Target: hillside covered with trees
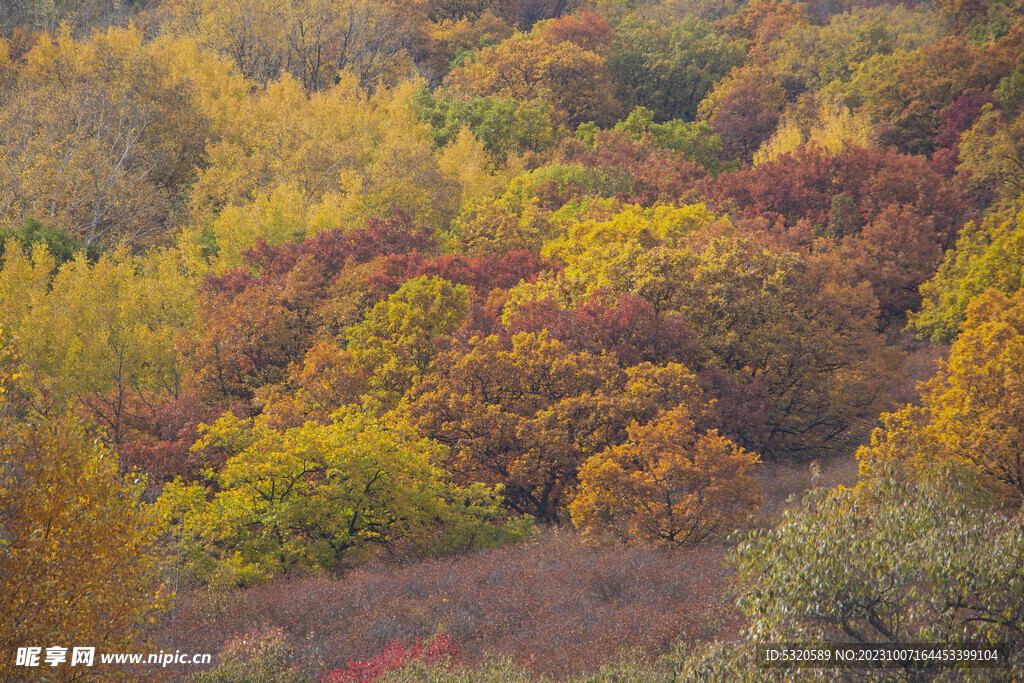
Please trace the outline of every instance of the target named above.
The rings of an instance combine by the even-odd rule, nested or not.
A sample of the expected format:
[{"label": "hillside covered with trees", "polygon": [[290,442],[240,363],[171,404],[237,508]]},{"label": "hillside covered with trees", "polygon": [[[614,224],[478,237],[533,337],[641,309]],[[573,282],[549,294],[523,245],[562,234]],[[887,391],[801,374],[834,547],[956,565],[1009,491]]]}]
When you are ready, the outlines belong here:
[{"label": "hillside covered with trees", "polygon": [[[1024,2],[1004,0],[28,0],[0,5],[0,644],[0,680],[377,681],[524,681],[833,680],[835,669],[761,669],[756,646],[766,643],[1002,643],[997,668],[847,670],[858,680],[1010,680],[1024,676]],[[75,646],[106,652],[212,652],[208,666],[25,665],[25,649]]]}]

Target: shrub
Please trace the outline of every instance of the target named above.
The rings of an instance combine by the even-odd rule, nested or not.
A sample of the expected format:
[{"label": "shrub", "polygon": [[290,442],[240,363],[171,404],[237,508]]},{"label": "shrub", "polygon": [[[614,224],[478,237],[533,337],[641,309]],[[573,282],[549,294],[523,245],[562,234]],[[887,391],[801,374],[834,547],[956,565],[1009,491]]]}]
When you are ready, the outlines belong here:
[{"label": "shrub", "polygon": [[389,672],[405,668],[412,663],[419,663],[429,665],[448,660],[456,655],[457,649],[450,636],[442,633],[423,646],[419,637],[411,646],[405,647],[398,641],[389,641],[382,652],[368,660],[348,661],[345,669],[339,668],[328,674],[324,679],[324,683],[374,683]]},{"label": "shrub", "polygon": [[[443,631],[460,645],[452,669],[417,663],[402,671],[429,671],[421,679],[392,672],[384,681],[526,681],[542,674],[561,679],[596,671],[624,647],[641,648],[653,656],[668,651],[684,631],[691,638],[730,637],[739,628],[732,604],[722,598],[730,577],[722,564],[723,548],[711,544],[689,549],[655,549],[641,545],[630,547],[585,547],[574,532],[564,530],[541,535],[537,540],[474,553],[456,558],[440,558],[399,567],[390,564],[367,565],[351,571],[342,579],[279,580],[242,591],[222,592],[196,590],[181,596],[175,618],[156,634],[157,647],[194,648],[225,641],[224,633],[245,632],[262,623],[282,629],[310,677],[380,653],[389,641],[411,642]],[[512,658],[503,664],[486,664],[493,657]],[[528,667],[531,676],[515,673],[521,665]],[[468,673],[459,667],[482,667]]]}]

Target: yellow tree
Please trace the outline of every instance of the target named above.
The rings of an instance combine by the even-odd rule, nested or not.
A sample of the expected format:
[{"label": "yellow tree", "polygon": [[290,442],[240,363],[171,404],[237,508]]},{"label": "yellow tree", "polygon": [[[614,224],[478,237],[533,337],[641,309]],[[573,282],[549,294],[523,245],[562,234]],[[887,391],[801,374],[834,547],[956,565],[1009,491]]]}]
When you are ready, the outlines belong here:
[{"label": "yellow tree", "polygon": [[589,540],[608,534],[624,542],[655,542],[673,545],[694,545],[714,534],[734,529],[760,502],[757,485],[750,473],[758,458],[713,431],[700,433],[686,407],[679,406],[646,425],[632,425],[627,443],[609,448],[589,458],[579,471],[580,484],[576,499],[568,506],[574,523]]},{"label": "yellow tree", "polygon": [[656,207],[643,213],[627,208],[611,221],[581,221],[566,231],[566,239],[550,240],[545,251],[568,262],[563,272],[514,287],[504,310],[506,325],[530,302],[552,297],[562,308],[581,304],[597,289],[616,295],[631,294],[647,300],[658,313],[681,314],[695,334],[696,353],[685,361],[695,372],[736,389],[719,393],[718,412],[726,417],[719,426],[723,433],[767,459],[801,457],[809,459],[844,450],[868,434],[878,414],[888,407],[890,387],[902,371],[902,353],[885,345],[876,328],[879,308],[871,289],[838,266],[833,257],[771,251],[746,238],[724,237],[713,239],[698,251],[684,248],[688,241],[699,247],[703,229],[714,225],[712,216],[700,205],[680,208]]},{"label": "yellow tree", "polygon": [[[0,680],[20,680],[27,670],[14,670],[13,650],[18,647],[68,647],[86,645],[109,651],[138,649],[144,630],[166,606],[167,593],[156,579],[157,559],[153,551],[156,530],[153,517],[140,500],[144,484],[133,474],[120,476],[116,457],[72,417],[59,417],[39,425],[19,424],[0,416],[0,590],[0,643],[8,654],[0,659]],[[82,670],[65,666],[54,669],[55,680],[66,680]]]},{"label": "yellow tree", "polygon": [[174,5],[170,25],[172,31],[193,37],[205,47],[230,57],[244,76],[265,86],[284,73],[291,73],[309,92],[329,87],[345,72],[352,74],[363,88],[371,89],[382,83],[393,84],[397,75],[410,64],[406,48],[411,38],[409,25],[390,3],[367,0],[184,0]]},{"label": "yellow tree", "polygon": [[966,317],[966,311],[971,302],[990,288],[1011,296],[1024,285],[1024,210],[991,212],[980,220],[968,223],[961,231],[955,248],[947,251],[944,261],[934,276],[919,288],[923,297],[921,310],[913,319],[913,324],[921,333],[934,341],[948,343],[955,339]]},{"label": "yellow tree", "polygon": [[793,153],[802,145],[814,145],[835,154],[847,146],[870,147],[875,146],[877,137],[866,114],[853,112],[840,101],[823,102],[810,98],[805,107],[809,112],[789,112],[783,118],[779,127],[754,155],[753,159],[755,164],[776,159],[784,154]]},{"label": "yellow tree", "polygon": [[178,33],[195,35],[205,47],[229,55],[245,78],[265,84],[279,75],[285,62],[287,49],[286,26],[282,19],[288,16],[289,4],[286,0],[189,0],[174,4],[171,26]]},{"label": "yellow tree", "polygon": [[307,570],[334,571],[371,556],[375,547],[396,551],[414,548],[423,552],[441,552],[495,544],[527,535],[533,526],[524,518],[508,524],[495,491],[477,484],[463,488],[450,484],[445,472],[434,464],[442,447],[418,435],[409,424],[392,416],[378,420],[368,411],[348,407],[333,414],[324,425],[311,422],[284,431],[271,428],[263,418],[245,422],[227,414],[210,427],[194,449],[221,449],[231,455],[213,475],[212,490],[176,482],[167,486],[157,505],[197,575],[214,583],[254,581],[275,573]]},{"label": "yellow tree", "polygon": [[10,398],[14,380],[18,378],[16,363],[17,357],[6,331],[0,325],[0,420],[6,418],[11,412]]},{"label": "yellow tree", "polygon": [[358,376],[361,369],[368,378],[368,389],[386,405],[394,406],[419,376],[431,371],[440,338],[454,333],[468,315],[468,288],[439,278],[421,277],[406,281],[396,293],[374,306],[363,322],[347,331],[348,349],[356,369],[352,374]]},{"label": "yellow tree", "polygon": [[194,317],[194,282],[181,268],[174,252],[153,251],[142,257],[131,257],[124,249],[106,253],[94,264],[81,255],[57,268],[53,256],[41,244],[29,255],[9,245],[0,273],[0,324],[7,326],[23,377],[15,384],[37,416],[62,411],[77,403],[84,404],[113,441],[119,441],[126,426],[126,408],[129,397],[154,398],[178,393],[182,376],[175,344],[177,335],[192,326]]},{"label": "yellow tree", "polygon": [[988,290],[968,308],[966,323],[952,348],[949,360],[936,376],[925,385],[923,407],[909,407],[885,417],[885,430],[876,430],[870,446],[861,449],[858,454],[864,472],[869,474],[892,466],[916,474],[937,466],[951,465],[975,472],[990,489],[1019,505],[1024,498],[1024,291],[1019,291],[1011,298],[994,290]]},{"label": "yellow tree", "polygon": [[218,140],[207,149],[208,165],[199,172],[191,194],[192,227],[187,238],[193,243],[202,242],[201,230],[207,230],[218,252],[219,265],[225,268],[241,265],[241,254],[261,237],[272,245],[307,238],[323,230],[361,223],[368,217],[388,217],[396,206],[436,225],[443,224],[455,214],[460,198],[459,185],[441,172],[428,124],[419,122],[406,99],[416,88],[380,93],[368,99],[353,78],[347,76],[334,86],[309,95],[296,80],[286,75],[263,90],[242,98],[232,116],[218,117]]},{"label": "yellow tree", "polygon": [[477,60],[452,71],[447,80],[453,91],[464,96],[497,95],[523,101],[546,99],[565,120],[573,125],[593,121],[604,124],[611,123],[619,112],[620,106],[614,97],[612,83],[603,57],[568,40],[556,41],[546,40],[541,36],[517,34],[494,48],[480,52]]},{"label": "yellow tree", "polygon": [[202,153],[207,127],[189,92],[143,44],[141,33],[134,30],[114,29],[77,44],[65,32],[55,40],[44,35],[25,57],[14,87],[4,94],[0,117],[0,220],[18,220],[29,215],[66,229],[87,244],[137,240],[165,230],[172,222],[174,199]]}]

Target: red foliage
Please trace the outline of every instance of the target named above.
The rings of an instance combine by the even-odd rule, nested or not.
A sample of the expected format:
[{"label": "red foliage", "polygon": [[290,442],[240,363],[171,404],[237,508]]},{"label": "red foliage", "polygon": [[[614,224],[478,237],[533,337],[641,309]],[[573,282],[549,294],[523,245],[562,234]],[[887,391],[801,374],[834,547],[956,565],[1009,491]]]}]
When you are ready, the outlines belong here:
[{"label": "red foliage", "polygon": [[[243,257],[249,269],[236,269],[223,276],[209,276],[205,283],[207,291],[217,293],[238,294],[256,282],[268,282],[288,272],[306,256],[321,268],[329,279],[336,275],[349,263],[364,263],[379,257],[416,251],[432,251],[436,246],[432,228],[414,223],[411,215],[397,211],[391,219],[370,219],[365,228],[349,231],[337,229],[322,232],[303,242],[273,246],[260,239],[255,246],[244,252]],[[249,275],[249,270],[259,273],[258,279]]]},{"label": "red foliage", "polygon": [[621,202],[651,206],[656,203],[697,202],[700,198],[695,186],[709,175],[701,165],[685,158],[683,154],[654,146],[651,140],[633,141],[622,131],[598,131],[591,149],[578,140],[567,140],[562,147],[559,162],[577,164],[594,171],[601,179],[598,186],[582,187],[574,183],[563,185],[556,180],[546,181],[536,190],[544,208],[556,210],[577,197],[594,194],[617,197]]},{"label": "red foliage", "polygon": [[542,26],[538,27],[540,36],[545,42],[554,43],[566,41],[573,43],[582,49],[604,55],[610,50],[615,37],[613,29],[605,18],[590,10],[565,16],[545,22]]},{"label": "red foliage", "polygon": [[740,378],[715,368],[709,368],[699,372],[698,376],[708,395],[714,397],[714,417],[720,433],[749,450],[756,450],[766,442],[770,430],[769,417],[773,409],[772,400],[767,381],[763,375]]},{"label": "red foliage", "polygon": [[508,333],[512,336],[521,332],[540,332],[546,329],[550,336],[562,342],[573,352],[584,351],[598,354],[606,351],[614,353],[622,365],[629,366],[643,362],[662,363],[684,361],[692,350],[692,333],[682,319],[656,313],[651,303],[637,296],[627,295],[612,304],[602,293],[595,293],[585,304],[576,309],[564,310],[551,298],[527,303],[509,324]]},{"label": "red foliage", "polygon": [[890,317],[899,312],[915,309],[921,301],[919,286],[934,273],[943,256],[941,243],[935,239],[934,217],[923,216],[908,206],[889,205],[869,225],[865,226],[858,237],[844,237],[841,253],[852,268],[855,275],[870,282],[879,301],[881,312]]},{"label": "red foliage", "polygon": [[221,276],[211,274],[207,276],[200,290],[213,294],[223,294],[232,297],[249,289],[256,281],[249,271],[241,268],[235,268]]},{"label": "red foliage", "polygon": [[[345,310],[325,311],[332,304],[340,305],[339,295],[349,295],[355,320],[361,311],[397,290],[405,280],[422,274],[439,275],[478,286],[510,286],[538,271],[544,262],[528,253],[511,255],[499,261],[489,257],[425,256],[421,251],[435,247],[431,229],[414,224],[409,215],[400,213],[388,220],[370,220],[364,229],[348,232],[326,231],[305,242],[272,246],[261,240],[244,255],[250,269],[241,268],[207,280],[201,304],[205,325],[187,354],[207,397],[252,401],[258,387],[283,381],[289,364],[300,359],[313,344],[315,336],[345,318]],[[365,273],[354,267],[373,263],[374,267]]]},{"label": "red foliage", "polygon": [[973,206],[958,186],[935,171],[925,158],[875,149],[848,147],[834,155],[816,147],[804,147],[769,162],[731,173],[723,173],[708,183],[708,192],[722,211],[732,210],[746,228],[769,233],[784,248],[802,251],[836,248],[859,273],[871,281],[885,316],[890,318],[918,304],[917,287],[934,274],[944,250],[952,246],[959,226],[965,221]]},{"label": "red foliage", "polygon": [[985,104],[995,103],[989,87],[981,91],[964,93],[942,111],[942,124],[935,139],[935,151],[932,156],[932,166],[945,177],[952,177],[959,162],[958,152],[960,136],[973,125]]},{"label": "red foliage", "polygon": [[749,36],[748,58],[763,63],[770,59],[770,45],[792,27],[806,22],[806,9],[802,3],[792,3],[787,0],[781,1],[755,0],[733,18],[737,34]]},{"label": "red foliage", "polygon": [[193,453],[190,448],[199,438],[198,426],[202,423],[212,423],[223,411],[223,407],[204,403],[195,391],[186,391],[175,397],[169,397],[152,405],[136,402],[132,406],[132,416],[129,420],[129,429],[123,441],[115,447],[121,457],[122,466],[126,468],[136,467],[153,477],[156,483],[167,482],[179,477],[189,480],[199,479],[202,470],[214,463],[205,460],[203,454]]},{"label": "red foliage", "polygon": [[439,277],[454,283],[472,287],[478,294],[485,296],[494,289],[508,289],[524,281],[530,281],[541,271],[554,269],[554,264],[525,249],[499,255],[491,254],[472,256],[460,254],[449,254],[438,256],[431,256],[416,252],[388,256],[378,261],[379,271],[372,279],[373,283],[388,294],[398,290],[402,283],[410,279],[423,276]]},{"label": "red foliage", "polygon": [[947,247],[955,237],[955,233],[970,207],[961,192],[931,169],[923,158],[885,150],[848,147],[834,154],[813,146],[803,146],[795,152],[751,168],[719,175],[709,186],[711,196],[723,205],[734,204],[743,217],[765,217],[773,223],[779,220],[790,227],[805,218],[814,228],[828,226],[834,197],[842,193],[851,199],[855,209],[853,230],[858,230],[872,221],[889,205],[909,205],[919,213],[936,219],[936,237]]},{"label": "red foliage", "polygon": [[302,357],[312,342],[313,322],[308,305],[299,307],[287,290],[276,284],[249,288],[232,298],[225,294],[200,299],[200,308],[205,324],[186,353],[205,396],[213,399],[252,401],[256,388],[285,379],[287,364]]},{"label": "red foliage", "polygon": [[[723,147],[722,154],[725,158],[749,161],[755,152],[773,133],[779,121],[780,113],[777,108],[770,105],[764,91],[764,82],[737,82],[726,94],[708,122],[721,139]],[[755,75],[763,72],[746,72]]]},{"label": "red foliage", "polygon": [[457,655],[457,649],[450,636],[441,633],[424,646],[419,637],[406,649],[399,640],[389,641],[382,652],[368,660],[348,661],[345,669],[338,668],[323,678],[324,683],[373,683],[389,672],[414,662],[432,664]]},{"label": "red foliage", "polygon": [[[251,309],[247,299],[265,299],[260,314],[266,316],[277,304],[290,313],[294,323],[299,323],[328,298],[343,293],[359,299],[359,308],[368,307],[394,293],[407,280],[422,276],[438,277],[473,288],[479,296],[485,297],[494,289],[508,289],[524,281],[530,281],[541,271],[556,269],[556,265],[527,250],[519,250],[500,255],[430,254],[435,244],[427,229],[412,224],[408,216],[400,215],[388,221],[370,221],[367,229],[349,233],[327,231],[303,243],[273,246],[261,241],[245,254],[247,262],[259,275],[254,277],[246,268],[236,269],[222,276],[210,276],[206,282],[211,321],[221,320],[228,307]],[[231,314],[239,324],[244,324],[242,310]],[[362,270],[351,268],[356,264],[366,265]],[[254,365],[258,359],[250,352]]]},{"label": "red foliage", "polygon": [[416,251],[432,251],[436,246],[432,227],[414,223],[411,215],[400,212],[388,220],[370,219],[365,229],[348,233],[334,231],[322,232],[298,246],[301,255],[308,254],[332,272],[339,271],[350,259],[361,264],[379,256]]},{"label": "red foliage", "polygon": [[[195,479],[202,465],[189,450],[197,437],[197,424],[213,420],[227,405],[242,416],[259,412],[254,400],[258,388],[286,380],[289,364],[301,360],[313,343],[316,334],[327,328],[321,308],[332,294],[330,286],[350,264],[359,264],[380,258],[399,259],[413,251],[417,263],[425,258],[418,252],[435,247],[431,229],[414,224],[410,215],[399,213],[389,220],[370,220],[365,228],[349,232],[330,230],[304,242],[273,246],[261,240],[243,256],[249,267],[207,278],[199,304],[203,326],[187,343],[184,353],[195,374],[197,391],[150,405],[137,400],[122,408],[119,400],[111,428],[125,466],[137,466],[163,482],[178,476]],[[506,282],[494,269],[476,276],[476,281]],[[530,259],[514,258],[509,261],[517,272],[530,269]],[[467,264],[463,270],[486,270],[485,264]],[[384,296],[401,286],[399,280]],[[130,424],[120,417],[122,413],[130,418]]]},{"label": "red foliage", "polygon": [[489,296],[485,299],[477,295],[470,297],[470,308],[469,317],[458,332],[452,337],[455,344],[464,348],[469,348],[472,337],[486,338],[492,336],[498,336],[506,348],[511,349],[511,337],[502,322],[503,309],[508,297],[508,290],[493,290]]},{"label": "red foliage", "polygon": [[980,113],[985,104],[995,103],[989,87],[981,91],[969,92],[963,94],[941,112],[943,122],[936,137],[935,141],[936,147],[951,147],[958,143],[961,134],[970,128]]},{"label": "red foliage", "polygon": [[1024,40],[1024,32],[1012,31],[1001,39],[979,46],[968,44],[962,37],[950,36],[915,51],[899,53],[879,72],[858,74],[855,79],[868,111],[880,124],[877,129],[883,146],[895,145],[902,151],[930,155],[934,150],[935,138],[944,122],[942,112],[965,93],[977,93],[992,88],[1013,71]]}]

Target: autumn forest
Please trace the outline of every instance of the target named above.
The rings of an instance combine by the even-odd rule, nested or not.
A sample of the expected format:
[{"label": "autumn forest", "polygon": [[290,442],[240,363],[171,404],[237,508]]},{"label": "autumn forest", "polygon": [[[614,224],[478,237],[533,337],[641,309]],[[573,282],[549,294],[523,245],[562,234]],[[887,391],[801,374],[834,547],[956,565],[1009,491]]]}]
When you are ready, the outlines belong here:
[{"label": "autumn forest", "polygon": [[[1024,680],[1024,0],[16,0],[0,6],[0,681],[149,680],[200,683],[625,682],[807,680]],[[970,643],[1002,646],[997,667],[764,668],[757,647],[766,643]],[[203,666],[100,664],[100,653],[211,653]],[[51,649],[95,647],[97,664],[72,666]]]}]

